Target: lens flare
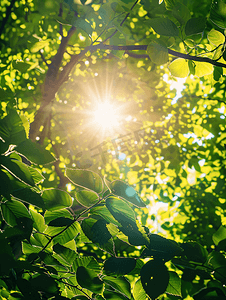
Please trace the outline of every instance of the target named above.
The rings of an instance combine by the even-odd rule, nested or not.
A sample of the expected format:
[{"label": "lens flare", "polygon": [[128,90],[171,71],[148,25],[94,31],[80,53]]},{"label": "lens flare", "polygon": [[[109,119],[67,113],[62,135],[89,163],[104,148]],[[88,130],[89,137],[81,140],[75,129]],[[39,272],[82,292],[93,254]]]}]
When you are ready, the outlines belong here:
[{"label": "lens flare", "polygon": [[96,110],[95,110],[93,115],[94,117],[94,124],[102,128],[106,131],[113,130],[117,127],[119,126],[119,114],[117,113],[117,109],[111,103],[107,101],[104,102],[100,103],[99,103]]}]

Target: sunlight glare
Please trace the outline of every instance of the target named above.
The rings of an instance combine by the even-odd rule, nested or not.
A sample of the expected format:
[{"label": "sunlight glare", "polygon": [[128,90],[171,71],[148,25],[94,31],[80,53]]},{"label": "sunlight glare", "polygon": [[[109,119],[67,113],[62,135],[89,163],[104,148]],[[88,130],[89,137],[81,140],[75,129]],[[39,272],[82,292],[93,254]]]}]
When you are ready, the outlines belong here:
[{"label": "sunlight glare", "polygon": [[95,112],[94,113],[94,123],[98,125],[106,130],[112,130],[117,127],[119,126],[119,117],[116,111],[116,109],[112,104],[107,101],[101,103],[99,103],[97,108]]}]

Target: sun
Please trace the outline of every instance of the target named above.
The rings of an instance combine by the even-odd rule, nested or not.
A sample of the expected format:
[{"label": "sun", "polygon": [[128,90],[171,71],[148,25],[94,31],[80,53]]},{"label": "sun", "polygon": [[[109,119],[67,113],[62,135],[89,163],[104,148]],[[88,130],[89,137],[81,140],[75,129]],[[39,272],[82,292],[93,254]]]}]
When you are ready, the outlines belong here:
[{"label": "sun", "polygon": [[108,101],[107,100],[103,102],[99,102],[96,109],[94,110],[93,115],[94,119],[93,122],[95,126],[99,127],[105,131],[112,131],[118,127],[120,122],[119,121],[119,113],[117,108],[112,104]]}]

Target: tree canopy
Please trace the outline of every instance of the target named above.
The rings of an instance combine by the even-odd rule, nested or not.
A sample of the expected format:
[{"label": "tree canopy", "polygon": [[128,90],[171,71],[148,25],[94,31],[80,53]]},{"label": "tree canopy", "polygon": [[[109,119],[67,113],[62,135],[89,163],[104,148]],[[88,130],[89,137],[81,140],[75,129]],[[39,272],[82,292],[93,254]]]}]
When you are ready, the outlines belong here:
[{"label": "tree canopy", "polygon": [[226,166],[226,39],[226,1],[155,0],[0,0],[0,186],[0,300],[81,299],[103,300],[190,299],[199,300],[226,299],[226,192],[225,188]]}]

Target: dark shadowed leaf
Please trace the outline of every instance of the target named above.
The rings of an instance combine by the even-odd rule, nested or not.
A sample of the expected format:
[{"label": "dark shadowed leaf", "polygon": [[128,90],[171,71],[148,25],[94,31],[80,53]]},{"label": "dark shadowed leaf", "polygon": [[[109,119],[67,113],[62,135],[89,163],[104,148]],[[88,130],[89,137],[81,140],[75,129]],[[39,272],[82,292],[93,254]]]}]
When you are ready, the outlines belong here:
[{"label": "dark shadowed leaf", "polygon": [[187,243],[180,244],[181,248],[185,249],[184,250],[183,254],[191,261],[199,262],[204,263],[207,259],[208,252],[207,251],[203,246],[196,242],[185,242]]},{"label": "dark shadowed leaf", "polygon": [[206,18],[200,17],[198,18],[192,18],[188,20],[185,26],[185,33],[187,36],[197,34],[203,32],[205,28],[206,22]]},{"label": "dark shadowed leaf", "polygon": [[97,277],[97,273],[92,270],[89,269],[82,266],[78,267],[76,274],[77,281],[81,287],[85,288],[95,293],[101,294],[100,293],[102,292],[103,288],[103,281],[102,281]]},{"label": "dark shadowed leaf", "polygon": [[135,268],[136,264],[136,260],[132,258],[126,258],[110,257],[109,259],[105,261],[104,268],[105,272],[109,275],[125,275],[129,273]]},{"label": "dark shadowed leaf", "polygon": [[113,194],[114,194],[125,199],[131,203],[138,207],[147,207],[138,195],[134,188],[119,180],[116,180],[111,183],[110,184],[110,188]]},{"label": "dark shadowed leaf", "polygon": [[97,193],[101,193],[103,189],[103,182],[101,178],[97,173],[88,170],[72,169],[68,169],[70,168],[66,169],[66,175],[69,179],[71,181],[76,185],[89,189],[96,192]]},{"label": "dark shadowed leaf", "polygon": [[70,195],[66,192],[62,190],[56,189],[47,189],[43,192],[42,196],[46,209],[50,210],[51,211],[58,210],[66,207],[70,207],[72,204],[72,199]]},{"label": "dark shadowed leaf", "polygon": [[169,282],[169,275],[168,271],[166,267],[161,260],[150,260],[142,267],[140,275],[141,275],[141,282],[144,289],[148,295],[151,299],[156,299],[157,297],[165,292]]},{"label": "dark shadowed leaf", "polygon": [[99,246],[106,244],[111,237],[111,235],[108,230],[106,226],[107,222],[104,220],[99,219],[94,225],[93,225],[91,229],[92,239],[94,243],[97,243],[101,245]]},{"label": "dark shadowed leaf", "polygon": [[0,194],[4,196],[7,199],[11,199],[10,193],[12,192],[12,187],[11,182],[8,175],[7,174],[8,172],[6,171],[2,171],[0,168]]},{"label": "dark shadowed leaf", "polygon": [[169,36],[178,36],[179,32],[179,31],[177,27],[170,19],[164,18],[154,18],[150,20],[149,19],[148,23],[154,30],[154,31],[160,35]]},{"label": "dark shadowed leaf", "polygon": [[43,274],[41,275],[36,276],[38,277],[33,278],[29,281],[31,285],[31,289],[33,289],[41,292],[45,292],[49,293],[54,294],[58,291],[58,286],[54,279],[54,278],[51,277]]},{"label": "dark shadowed leaf", "polygon": [[167,239],[159,235],[155,234],[151,234],[149,235],[150,245],[143,251],[142,256],[145,257],[151,257],[151,256],[162,259],[166,261],[172,259],[174,256],[182,254],[183,250],[175,241]]},{"label": "dark shadowed leaf", "polygon": [[67,226],[73,223],[75,221],[69,218],[61,217],[60,217],[58,218],[57,218],[51,221],[48,225],[51,226],[56,227],[60,227]]}]

